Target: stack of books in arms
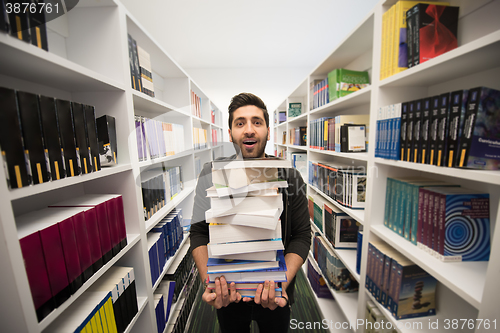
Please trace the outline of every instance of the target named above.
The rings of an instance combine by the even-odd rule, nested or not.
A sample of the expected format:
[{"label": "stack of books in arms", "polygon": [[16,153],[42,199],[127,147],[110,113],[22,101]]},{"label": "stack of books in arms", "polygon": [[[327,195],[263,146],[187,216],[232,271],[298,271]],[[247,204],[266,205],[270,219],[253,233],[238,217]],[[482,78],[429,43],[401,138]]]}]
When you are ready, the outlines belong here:
[{"label": "stack of books in arms", "polygon": [[96,112],[94,106],[54,98],[6,88],[0,87],[0,145],[6,169],[7,184],[12,189],[28,186],[99,171],[104,166],[116,164],[117,145],[114,118],[106,115],[96,118]]},{"label": "stack of books in arms", "polygon": [[131,80],[131,84],[133,89],[140,91],[151,97],[155,97],[151,62],[149,53],[140,47],[132,36],[128,34],[129,62],[130,66]]},{"label": "stack of books in arms", "polygon": [[489,261],[490,251],[489,193],[463,188],[459,185],[436,180],[420,178],[387,178],[387,186],[384,225],[398,234],[442,261]]},{"label": "stack of books in arms", "polygon": [[443,93],[435,96],[382,107],[378,112],[375,156],[385,158],[439,166],[493,170],[498,170],[500,166],[500,142],[498,138],[498,128],[497,123],[500,118],[500,91],[484,87],[472,88]]},{"label": "stack of books in arms", "polygon": [[459,7],[453,7],[447,2],[405,1],[400,0],[382,15],[382,38],[380,79],[382,80],[444,53],[454,49],[458,46],[457,35]]},{"label": "stack of books in arms", "polygon": [[435,300],[437,280],[415,264],[385,243],[371,241],[368,247],[365,287],[381,305],[387,308],[396,319],[404,319],[435,315],[436,313],[436,300]]},{"label": "stack of books in arms", "polygon": [[[211,208],[206,213],[206,222],[209,223],[208,268],[209,283],[208,288],[215,289],[215,279],[223,275],[228,283],[235,282],[239,293],[244,297],[254,297],[258,285],[267,281],[286,282],[286,266],[284,258],[280,217],[283,210],[283,199],[279,189],[288,187],[287,181],[279,178],[278,168],[291,168],[291,161],[275,158],[266,158],[262,159],[230,160],[220,160],[214,161],[212,175],[214,186],[206,190],[211,202]],[[275,291],[277,296],[281,296],[281,285],[277,283]]]}]

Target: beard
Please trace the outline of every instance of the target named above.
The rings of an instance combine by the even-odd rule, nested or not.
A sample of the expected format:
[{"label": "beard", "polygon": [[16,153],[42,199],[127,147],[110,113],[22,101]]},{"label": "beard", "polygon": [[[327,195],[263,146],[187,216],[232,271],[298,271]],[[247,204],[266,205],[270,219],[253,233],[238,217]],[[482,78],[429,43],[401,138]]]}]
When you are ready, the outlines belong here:
[{"label": "beard", "polygon": [[231,135],[231,139],[236,152],[237,157],[248,158],[258,158],[263,157],[265,156],[264,151],[265,153],[266,142],[265,140],[263,144],[262,141],[258,141],[256,145],[251,150],[247,149],[243,143],[243,138],[240,143],[234,138],[232,134]]}]

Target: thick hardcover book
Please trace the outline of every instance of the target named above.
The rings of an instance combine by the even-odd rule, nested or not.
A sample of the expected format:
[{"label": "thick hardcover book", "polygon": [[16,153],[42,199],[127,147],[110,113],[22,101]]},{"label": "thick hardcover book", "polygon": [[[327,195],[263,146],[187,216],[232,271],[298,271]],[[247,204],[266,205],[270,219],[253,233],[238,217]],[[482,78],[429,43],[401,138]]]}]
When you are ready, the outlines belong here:
[{"label": "thick hardcover book", "polygon": [[64,152],[62,148],[60,132],[55,103],[55,99],[53,98],[40,95],[39,97],[40,117],[41,118],[44,142],[48,151],[50,165],[51,177],[52,180],[58,180],[66,177],[66,172],[64,156]]},{"label": "thick hardcover book", "polygon": [[117,144],[116,131],[115,118],[109,115],[105,115],[96,119],[98,138],[99,152],[100,162],[101,166],[109,166],[117,164]]},{"label": "thick hardcover book", "polygon": [[421,135],[422,137],[421,131],[422,123],[423,109],[422,100],[415,100],[415,106],[413,124],[413,158],[411,161],[415,163],[421,163],[422,149],[421,144],[422,140]]},{"label": "thick hardcover book", "polygon": [[79,175],[81,171],[78,152],[76,149],[76,143],[74,129],[73,115],[70,102],[65,100],[56,99],[56,107],[63,151],[64,155],[66,170],[66,176],[71,177]]},{"label": "thick hardcover book", "polygon": [[415,32],[414,34],[416,19],[416,8],[419,8],[415,6],[406,12],[406,25],[407,23],[406,32],[407,55],[407,67],[410,68],[414,66],[413,57],[414,59],[414,49],[415,47],[413,37],[414,39]]},{"label": "thick hardcover book", "polygon": [[439,103],[440,99],[439,96],[433,96],[431,102],[431,108],[429,124],[429,154],[426,163],[432,165],[437,165],[437,138],[439,118]]},{"label": "thick hardcover book", "polygon": [[39,322],[49,314],[55,307],[54,299],[52,297],[46,264],[43,252],[43,247],[41,241],[40,235],[38,231],[31,233],[20,227],[18,227],[18,235],[24,263],[32,296],[37,318]]},{"label": "thick hardcover book", "polygon": [[442,94],[439,98],[440,102],[438,118],[439,117],[438,123],[437,144],[437,166],[447,166],[447,146],[449,115],[449,106],[450,92]]},{"label": "thick hardcover book", "polygon": [[401,120],[400,141],[400,149],[401,153],[400,160],[405,161],[407,160],[407,151],[406,147],[407,139],[408,115],[408,102],[406,102],[401,104]]},{"label": "thick hardcover book", "polygon": [[134,41],[131,35],[129,33],[128,35],[128,39],[129,59],[130,72],[131,80],[131,85],[133,89],[141,91],[140,90],[139,84],[137,80],[135,69],[135,65],[134,60],[135,62],[134,53]]},{"label": "thick hardcover book", "polygon": [[39,109],[38,96],[30,93],[17,91],[17,95],[19,111],[23,133],[24,143],[26,155],[28,156],[31,168],[31,173],[33,176],[33,184],[38,184],[46,182],[51,179],[49,159],[48,154],[43,139]]},{"label": "thick hardcover book", "polygon": [[36,46],[47,51],[48,51],[47,31],[46,27],[46,23],[45,10],[40,10],[40,9],[46,1],[38,0],[31,0],[31,4],[30,6],[35,6],[36,10],[31,11],[31,7],[28,14],[29,16],[29,21],[31,36],[31,43]]},{"label": "thick hardcover book", "polygon": [[421,158],[419,163],[425,164],[427,160],[427,157],[429,153],[429,143],[430,139],[429,134],[430,116],[431,112],[431,98],[424,98],[422,101],[422,107],[421,132],[420,136],[421,144]]},{"label": "thick hardcover book", "polygon": [[0,145],[3,162],[6,170],[7,182],[10,188],[19,188],[30,185],[32,181],[31,174],[31,170],[28,157],[25,151],[16,94],[14,90],[0,87],[0,105],[2,109],[0,113]]},{"label": "thick hardcover book", "polygon": [[500,142],[498,139],[498,127],[496,124],[500,116],[500,91],[483,87],[470,89],[468,100],[463,132],[460,141],[460,152],[459,167],[492,170],[500,169]]},{"label": "thick hardcover book", "polygon": [[59,216],[54,219],[58,224],[65,261],[69,282],[70,290],[73,295],[82,285],[83,283],[83,272],[81,267],[76,238],[75,230],[71,213],[59,213],[58,211]]},{"label": "thick hardcover book", "polygon": [[101,170],[101,166],[100,162],[99,153],[98,139],[95,112],[95,107],[90,105],[84,105],[84,114],[86,125],[86,131],[88,142],[89,157],[91,160],[91,164],[93,172]]},{"label": "thick hardcover book", "polygon": [[456,166],[458,161],[459,149],[460,138],[465,118],[466,108],[467,106],[468,90],[459,90],[451,93],[450,100],[449,125],[447,140],[447,166],[452,167]]},{"label": "thick hardcover book", "polygon": [[136,40],[132,38],[132,42],[133,62],[134,69],[133,73],[135,77],[136,87],[135,89],[142,92],[143,90],[142,86],[142,82],[140,73],[140,69],[138,53],[137,45]]},{"label": "thick hardcover book", "polygon": [[345,124],[340,127],[341,147],[341,152],[366,152],[366,126],[358,124]]},{"label": "thick hardcover book", "polygon": [[[31,39],[29,26],[28,11],[23,10],[23,0],[5,0],[6,5],[10,4],[12,9],[8,15],[9,20],[10,24],[10,34],[15,37],[19,39],[29,43]],[[19,10],[13,10],[18,6]]]},{"label": "thick hardcover book", "polygon": [[80,157],[81,174],[86,174],[92,172],[91,159],[89,153],[89,149],[84,112],[84,107],[81,103],[72,102],[73,117],[74,123],[75,134],[76,144],[76,148]]},{"label": "thick hardcover book", "polygon": [[283,263],[284,259],[283,251],[278,251],[277,257],[275,261],[259,261],[239,260],[227,261],[223,259],[219,259],[209,258],[207,264],[208,273],[219,274],[229,273],[234,272],[247,272],[264,270],[276,268],[279,268],[280,259]]},{"label": "thick hardcover book", "polygon": [[406,161],[413,161],[414,150],[413,149],[414,138],[413,131],[414,126],[415,108],[415,101],[410,101],[412,102],[408,102],[408,106],[407,129],[407,139],[405,147],[406,151]]},{"label": "thick hardcover book", "polygon": [[459,7],[447,6],[432,4],[417,4],[418,8],[415,15],[415,28],[416,36],[414,37],[415,43],[414,64],[419,64],[454,49],[458,47],[457,34],[459,11]]}]

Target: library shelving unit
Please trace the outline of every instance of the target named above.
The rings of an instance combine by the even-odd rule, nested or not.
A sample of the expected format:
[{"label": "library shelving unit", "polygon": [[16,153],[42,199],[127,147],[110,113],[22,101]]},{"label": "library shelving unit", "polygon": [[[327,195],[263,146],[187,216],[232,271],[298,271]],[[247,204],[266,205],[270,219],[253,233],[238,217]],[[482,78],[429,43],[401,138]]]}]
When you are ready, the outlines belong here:
[{"label": "library shelving unit", "polygon": [[[458,30],[458,48],[393,76],[380,80],[380,73],[382,34],[382,16],[397,0],[381,0],[347,37],[309,75],[284,102],[285,106],[298,98],[309,102],[310,96],[309,87],[312,80],[325,78],[328,72],[337,68],[343,68],[370,72],[371,86],[312,110],[307,103],[303,103],[303,113],[297,121],[308,124],[313,120],[326,116],[357,114],[370,114],[369,144],[368,153],[341,153],[305,148],[308,161],[366,166],[368,176],[365,211],[354,211],[338,205],[342,210],[362,224],[364,230],[361,263],[361,275],[355,272],[355,251],[332,249],[361,284],[355,302],[343,302],[337,297],[338,303],[348,322],[353,318],[364,319],[366,300],[373,297],[365,290],[366,261],[368,242],[382,240],[435,277],[438,281],[436,295],[437,315],[407,320],[397,320],[376,301],[374,301],[400,333],[428,330],[429,321],[439,321],[438,331],[446,331],[444,321],[458,319],[460,332],[488,332],[487,328],[478,325],[483,320],[490,320],[490,330],[494,329],[493,322],[498,326],[500,302],[500,288],[497,282],[500,269],[500,231],[496,224],[500,217],[500,171],[485,171],[448,168],[376,158],[374,152],[376,121],[377,110],[381,107],[456,90],[484,86],[500,90],[500,56],[500,22],[497,18],[500,13],[500,2],[487,0],[479,1],[451,0],[449,5],[460,6]],[[468,188],[484,191],[490,193],[491,255],[489,262],[465,262],[445,263],[413,245],[383,225],[387,177],[420,176],[456,183]],[[275,126],[274,130],[285,131],[296,126],[295,119],[288,119],[285,123]],[[323,194],[317,189],[308,184],[308,193]],[[293,146],[286,145],[287,152],[285,156],[296,150]],[[461,327],[465,319],[475,325]],[[363,332],[365,327],[361,326],[356,331]],[[326,195],[322,197],[334,204]],[[320,232],[312,223],[314,231]],[[282,146],[276,144],[277,151]]]},{"label": "library shelving unit", "polygon": [[[49,52],[0,32],[0,86],[88,104],[95,106],[96,116],[111,115],[116,119],[117,151],[117,164],[97,172],[12,190],[8,189],[4,167],[0,169],[0,277],[2,283],[0,288],[2,332],[50,332],[52,323],[59,317],[96,281],[113,265],[134,267],[139,311],[125,332],[156,332],[156,324],[153,294],[158,284],[152,285],[147,244],[147,233],[165,216],[176,207],[182,208],[186,223],[191,217],[196,182],[195,165],[197,158],[202,165],[221,155],[222,123],[220,110],[190,77],[151,36],[118,0],[84,0],[63,16],[47,23]],[[17,234],[16,217],[66,199],[89,194],[103,194],[108,193],[119,194],[123,196],[128,245],[92,276],[78,291],[41,321],[37,320]],[[134,115],[184,125],[184,150],[174,155],[139,162],[134,122]],[[182,166],[183,190],[148,220],[144,219],[141,180],[143,176],[163,167]],[[128,33],[132,36],[143,49],[150,54],[155,94],[154,98],[133,89],[131,85],[128,51]],[[207,130],[207,143],[205,149],[194,149],[193,127]],[[191,90],[202,98],[201,117],[192,116],[190,94]],[[186,254],[188,234],[184,234],[183,241],[175,256],[168,261],[161,276],[165,274],[175,260]],[[218,143],[212,144],[212,130],[217,131]]]}]

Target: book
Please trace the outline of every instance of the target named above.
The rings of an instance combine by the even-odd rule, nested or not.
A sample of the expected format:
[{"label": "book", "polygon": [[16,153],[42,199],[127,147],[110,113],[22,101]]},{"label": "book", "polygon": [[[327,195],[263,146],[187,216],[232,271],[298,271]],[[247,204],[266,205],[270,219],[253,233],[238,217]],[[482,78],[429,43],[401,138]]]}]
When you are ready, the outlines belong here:
[{"label": "book", "polygon": [[294,102],[296,103],[289,103],[288,114],[289,117],[296,117],[300,115],[301,113],[302,103],[298,102]]},{"label": "book", "polygon": [[278,169],[274,167],[270,168],[262,167],[254,167],[247,168],[242,168],[220,169],[212,171],[212,181],[214,184],[228,186],[234,188],[238,188],[249,185],[253,183],[269,182],[278,180]]},{"label": "book", "polygon": [[47,96],[39,95],[39,108],[42,125],[42,129],[44,140],[48,153],[51,175],[51,180],[58,180],[66,177],[66,172],[64,154],[61,142],[60,132],[55,105],[55,99]]},{"label": "book", "polygon": [[[10,24],[10,32],[11,36],[15,37],[30,44],[31,39],[29,25],[28,11],[20,10],[10,10],[10,13],[7,11]],[[17,6],[21,6],[22,2],[18,0],[9,0],[4,2],[7,4],[11,4],[11,8],[15,8],[17,4]]]},{"label": "book", "polygon": [[426,160],[426,164],[437,165],[437,141],[439,117],[439,100],[440,102],[439,96],[433,96],[431,100],[431,108],[429,120],[429,143],[428,141],[429,148],[429,152],[428,156]]},{"label": "book", "polygon": [[366,126],[364,125],[349,124],[345,124],[340,127],[341,147],[341,152],[366,152]]},{"label": "book", "polygon": [[278,251],[277,256],[275,261],[260,261],[238,260],[229,260],[213,258],[209,258],[207,263],[208,273],[223,274],[233,272],[255,271],[275,268],[279,268],[280,261],[284,263],[284,258],[283,251]]},{"label": "book", "polygon": [[[43,49],[48,52],[47,30],[46,27],[46,19],[44,10],[29,10],[28,16],[29,18],[29,22],[31,39],[31,43],[39,48]],[[33,6],[37,8],[41,7],[44,2],[40,0],[31,0],[30,7]]]},{"label": "book", "polygon": [[212,161],[212,169],[215,170],[224,169],[247,168],[291,168],[291,161],[275,157],[266,157],[264,158],[250,158],[242,160],[238,159],[230,159],[228,158],[224,159],[220,159]]},{"label": "book", "polygon": [[84,106],[79,103],[72,102],[73,117],[74,123],[76,146],[77,151],[80,157],[80,166],[82,175],[92,172],[92,162],[91,158],[89,154],[89,147],[86,126],[85,118],[84,113]]},{"label": "book", "polygon": [[134,90],[141,90],[140,87],[141,86],[138,80],[138,75],[135,73],[137,72],[136,67],[136,62],[137,62],[138,65],[138,59],[136,60],[135,55],[134,48],[137,46],[134,46],[135,42],[133,38],[129,33],[128,36],[128,41],[129,57],[129,61],[131,80],[131,85]]},{"label": "book", "polygon": [[76,145],[74,127],[73,115],[70,102],[65,100],[56,99],[57,120],[59,125],[62,147],[64,155],[66,170],[66,177],[71,177],[79,175],[81,171],[79,159],[79,155],[76,149]]},{"label": "book", "polygon": [[276,229],[274,230],[249,226],[244,226],[228,224],[214,223],[209,223],[209,243],[221,243],[232,242],[249,241],[265,239],[281,238],[281,223],[276,223]]},{"label": "book", "polygon": [[90,105],[84,105],[84,120],[86,124],[85,128],[86,130],[86,135],[88,142],[89,157],[92,170],[94,172],[101,170],[101,166],[100,162],[99,153],[98,139],[96,119],[95,114],[95,107]]},{"label": "book", "polygon": [[447,166],[447,146],[449,115],[449,105],[450,93],[444,93],[439,96],[440,102],[438,117],[439,117],[438,123],[437,144],[437,166]]},{"label": "book", "polygon": [[151,62],[149,53],[144,50],[144,49],[137,45],[137,53],[138,59],[139,69],[141,84],[141,91],[151,97],[155,97],[152,70]]},{"label": "book", "polygon": [[235,254],[223,255],[218,256],[212,255],[213,258],[228,260],[241,260],[264,261],[274,261],[276,260],[277,250],[271,250],[267,251],[255,252]]},{"label": "book", "polygon": [[496,170],[500,168],[500,155],[497,147],[500,146],[497,137],[496,120],[500,111],[499,105],[500,97],[500,91],[484,87],[470,89],[468,99],[463,131],[460,140],[460,157],[458,167],[489,170]]},{"label": "book", "polygon": [[23,132],[23,139],[25,151],[30,163],[33,184],[40,184],[51,180],[50,166],[48,156],[43,139],[42,133],[38,99],[37,95],[25,92],[18,91],[17,95],[20,119]]},{"label": "book", "polygon": [[244,242],[239,242],[219,244],[207,244],[209,258],[224,256],[225,255],[240,254],[257,252],[273,250],[284,250],[283,244],[281,238],[277,239],[263,240]]},{"label": "book", "polygon": [[442,54],[454,49],[458,47],[457,31],[458,27],[459,7],[449,6],[445,3],[432,4],[426,3],[419,3],[414,6],[418,7],[413,9],[415,18],[415,24],[413,40],[414,46],[414,58],[413,63],[417,65]]},{"label": "book", "polygon": [[422,101],[421,129],[420,139],[421,153],[421,159],[417,162],[424,164],[426,163],[429,152],[430,132],[431,108],[431,98],[424,98]]},{"label": "book", "polygon": [[330,101],[343,97],[351,93],[359,90],[368,86],[369,86],[369,77],[368,72],[364,71],[358,71],[343,69],[336,69],[328,73],[327,84],[328,84],[329,100]]},{"label": "book", "polygon": [[28,158],[25,154],[25,151],[17,101],[16,92],[11,89],[0,87],[0,104],[2,107],[2,112],[0,112],[0,145],[3,162],[6,167],[6,171],[7,183],[10,188],[19,188],[30,185],[32,181],[31,176],[31,170]]},{"label": "book", "polygon": [[245,213],[257,213],[258,210],[271,210],[277,208],[281,211],[283,210],[283,202],[281,194],[273,194],[275,195],[259,196],[249,196],[243,197],[237,196],[221,198],[214,197],[210,198],[212,215],[219,216],[224,214],[227,212],[234,213],[232,212]]},{"label": "book", "polygon": [[1,12],[0,17],[0,31],[4,32],[5,33],[9,33],[9,27],[7,13],[5,1],[0,1],[0,8]]},{"label": "book", "polygon": [[117,164],[117,142],[116,131],[115,118],[109,115],[105,115],[96,119],[96,123],[98,136],[99,153],[100,163],[101,166],[109,166]]},{"label": "book", "polygon": [[407,121],[408,115],[408,104],[409,103],[405,102],[401,104],[401,120],[400,141],[400,160],[405,161],[407,160],[407,151],[406,147],[407,143],[407,135],[408,119]]},{"label": "book", "polygon": [[447,139],[447,167],[454,167],[458,165],[460,138],[463,128],[467,106],[468,90],[466,89],[452,92],[450,97],[449,128]]},{"label": "book", "polygon": [[423,113],[423,100],[417,100],[414,102],[415,106],[413,124],[412,152],[411,156],[409,161],[416,163],[420,163],[422,156],[422,145],[421,132]]},{"label": "book", "polygon": [[[341,152],[341,126],[347,124],[364,124],[365,126],[365,133],[366,139],[369,134],[369,128],[370,127],[366,126],[370,122],[369,115],[339,115],[334,118],[334,127],[333,131],[334,139],[334,148],[336,152]],[[367,143],[367,138],[365,142]]]}]

